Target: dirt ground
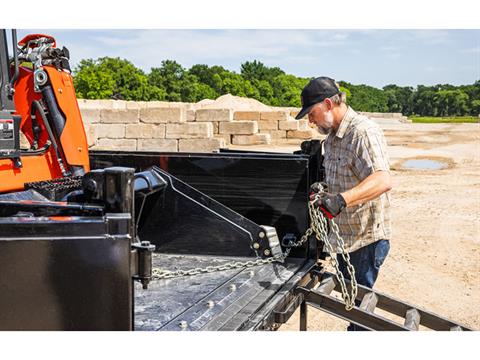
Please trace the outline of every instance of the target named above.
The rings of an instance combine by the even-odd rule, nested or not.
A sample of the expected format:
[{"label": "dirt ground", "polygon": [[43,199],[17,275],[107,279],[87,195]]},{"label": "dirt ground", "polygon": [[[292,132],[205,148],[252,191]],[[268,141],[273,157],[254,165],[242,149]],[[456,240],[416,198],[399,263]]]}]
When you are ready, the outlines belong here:
[{"label": "dirt ground", "polygon": [[[459,322],[480,331],[480,124],[472,124],[406,124],[382,125],[388,144],[394,182],[392,193],[393,234],[390,253],[381,269],[375,288],[380,291]],[[345,330],[347,323],[309,306],[308,311],[308,330]],[[439,170],[406,170],[401,167],[404,160],[423,158],[443,161],[449,167]],[[280,330],[298,330],[298,310]],[[295,146],[279,147],[275,150],[284,151],[294,150]]]}]

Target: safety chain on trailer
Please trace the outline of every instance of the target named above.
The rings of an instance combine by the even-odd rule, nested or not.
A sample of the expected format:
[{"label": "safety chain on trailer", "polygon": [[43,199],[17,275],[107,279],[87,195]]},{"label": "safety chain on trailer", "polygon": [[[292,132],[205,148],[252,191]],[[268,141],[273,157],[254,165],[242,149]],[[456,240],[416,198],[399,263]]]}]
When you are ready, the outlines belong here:
[{"label": "safety chain on trailer", "polygon": [[[307,232],[314,232],[317,240],[324,243],[327,251],[330,256],[330,262],[335,270],[335,277],[340,285],[343,299],[345,303],[346,310],[351,310],[355,305],[355,301],[358,291],[357,282],[355,278],[355,270],[350,261],[350,254],[346,251],[343,238],[340,235],[338,225],[331,219],[327,219],[320,210],[312,204],[320,197],[320,193],[317,193],[312,201],[309,202],[309,208],[311,223],[311,225]],[[343,273],[340,271],[337,256],[337,251],[342,257],[346,265],[346,268],[350,278],[350,293],[348,292],[347,287]],[[330,231],[336,239],[337,249],[334,248],[330,241],[328,241],[328,225],[330,225]]]},{"label": "safety chain on trailer", "polygon": [[195,275],[199,274],[230,270],[240,268],[245,268],[272,263],[276,261],[283,262],[284,260],[283,254],[279,256],[263,259],[259,259],[248,261],[243,262],[237,261],[233,261],[222,265],[214,266],[208,266],[204,268],[195,268],[188,270],[182,270],[170,271],[157,268],[152,268],[152,280],[156,280],[187,276]]},{"label": "safety chain on trailer", "polygon": [[[156,268],[152,268],[152,276],[151,280],[157,280],[201,274],[242,268],[246,268],[278,262],[283,263],[289,255],[292,248],[299,247],[306,243],[310,236],[314,233],[317,241],[324,243],[330,256],[330,263],[335,269],[335,275],[341,288],[342,296],[347,310],[351,310],[354,306],[358,290],[355,278],[355,271],[352,265],[351,266],[349,253],[345,250],[344,242],[339,233],[338,227],[332,219],[327,219],[320,210],[316,208],[313,204],[323,190],[322,188],[308,204],[310,218],[311,224],[299,241],[291,241],[287,244],[287,248],[283,254],[263,259],[259,259],[242,262],[240,261],[234,261],[216,266],[209,266],[202,268],[195,268],[187,270],[177,270],[173,271]],[[328,225],[331,231],[337,239],[337,246],[343,259],[346,264],[347,270],[351,280],[351,293],[348,292],[344,276],[340,270],[336,256],[336,251],[328,240]]]}]

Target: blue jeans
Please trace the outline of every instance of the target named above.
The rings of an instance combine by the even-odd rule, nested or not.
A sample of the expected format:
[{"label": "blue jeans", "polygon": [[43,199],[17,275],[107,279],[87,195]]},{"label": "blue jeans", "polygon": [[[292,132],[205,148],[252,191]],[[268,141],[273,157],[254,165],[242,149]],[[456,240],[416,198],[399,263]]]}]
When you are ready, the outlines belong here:
[{"label": "blue jeans", "polygon": [[[389,240],[384,239],[375,242],[350,253],[350,261],[355,270],[355,277],[358,284],[371,288],[372,288],[378,276],[379,270],[388,254],[390,247]],[[343,257],[339,256],[337,258],[340,270],[343,274],[345,278],[350,279]],[[362,331],[366,329],[363,327],[350,323],[346,331]],[[356,300],[357,307],[361,301]]]}]

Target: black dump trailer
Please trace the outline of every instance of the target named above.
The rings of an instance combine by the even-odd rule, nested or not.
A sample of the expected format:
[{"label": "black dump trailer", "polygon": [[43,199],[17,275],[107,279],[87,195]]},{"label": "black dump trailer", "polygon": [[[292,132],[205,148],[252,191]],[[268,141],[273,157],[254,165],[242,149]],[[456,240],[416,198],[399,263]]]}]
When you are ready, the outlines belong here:
[{"label": "black dump trailer", "polygon": [[[326,258],[315,236],[302,237],[309,226],[308,199],[310,184],[323,179],[319,140],[302,143],[302,150],[292,154],[232,151],[206,154],[92,151],[90,158],[92,170],[85,175],[26,184],[24,191],[0,194],[0,330],[120,330],[175,331],[224,330],[275,330],[289,319],[296,309],[300,308],[300,330],[307,329],[307,304],[371,330],[421,330],[425,328],[448,331],[470,330],[467,327],[374,290],[358,285],[355,307],[347,310],[341,297],[342,287],[338,277],[327,272],[317,260]],[[401,323],[379,313],[376,309],[400,317]]]},{"label": "black dump trailer", "polygon": [[309,185],[321,176],[317,150],[310,153],[311,143],[296,155],[259,152],[224,151],[209,154],[93,151],[90,156],[92,171],[84,176],[27,184],[25,191],[0,195],[0,330],[257,330],[274,329],[287,320],[303,299],[294,290],[299,286],[312,286],[318,281],[314,270],[318,259],[316,239],[311,238],[282,261],[271,261],[285,252],[285,239],[300,239],[309,225],[307,204]]}]

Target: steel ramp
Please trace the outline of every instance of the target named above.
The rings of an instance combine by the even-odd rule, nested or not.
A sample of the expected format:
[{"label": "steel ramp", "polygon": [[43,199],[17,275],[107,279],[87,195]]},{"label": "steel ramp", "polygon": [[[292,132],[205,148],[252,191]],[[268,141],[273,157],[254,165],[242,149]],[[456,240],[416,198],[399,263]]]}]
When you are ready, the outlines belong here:
[{"label": "steel ramp", "polygon": [[[334,274],[326,272],[319,272],[320,280],[319,286],[315,289],[304,287],[298,287],[295,292],[302,298],[305,303],[335,316],[356,324],[369,330],[382,331],[380,330],[401,331],[418,331],[421,325],[432,330],[441,331],[471,331],[466,326],[459,324],[433,313],[424,310],[402,301],[393,298],[387,295],[364,286],[358,285],[358,292],[356,300],[356,306],[352,309],[347,311],[343,300],[332,295],[334,291],[341,292],[340,286]],[[386,313],[395,315],[404,321],[400,323],[388,318],[376,312],[377,308]],[[350,281],[346,279],[347,287],[350,287]],[[304,330],[307,326],[302,326]]]}]

